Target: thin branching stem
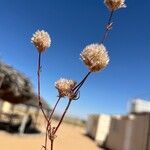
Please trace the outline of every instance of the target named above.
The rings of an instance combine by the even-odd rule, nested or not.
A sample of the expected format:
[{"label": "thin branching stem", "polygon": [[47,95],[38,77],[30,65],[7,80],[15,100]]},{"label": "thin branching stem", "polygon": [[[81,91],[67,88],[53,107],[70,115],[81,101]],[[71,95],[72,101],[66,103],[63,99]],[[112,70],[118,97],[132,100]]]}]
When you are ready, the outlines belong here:
[{"label": "thin branching stem", "polygon": [[[114,13],[114,11],[111,11],[110,14],[108,21],[106,25],[106,27],[104,33],[102,37],[101,43],[104,43],[106,40],[111,27],[112,18]],[[92,72],[88,72],[87,74],[83,79],[73,90],[73,92],[74,90],[76,94],[77,93],[84,83],[88,77],[91,73]]]},{"label": "thin branching stem", "polygon": [[[72,100],[69,99],[68,103],[63,113],[59,122],[57,126],[52,134],[53,134],[54,137],[61,124],[63,120],[70,105]],[[51,145],[51,150],[53,150],[54,140],[55,139],[50,139]]]},{"label": "thin branching stem", "polygon": [[38,69],[37,73],[38,77],[38,94],[39,106],[47,122],[48,122],[48,120],[43,108],[42,102],[41,101],[40,88],[40,79],[41,65],[41,52],[39,52],[38,63]]},{"label": "thin branching stem", "polygon": [[[101,43],[104,43],[106,40],[111,27],[112,18],[114,13],[114,11],[111,11],[110,14],[108,21],[106,25],[106,27],[104,33],[102,37]],[[82,79],[84,80],[80,80],[82,81],[72,90],[77,94],[79,90],[82,86],[88,77],[91,73],[92,72],[88,72],[87,75]]]},{"label": "thin branching stem", "polygon": [[64,111],[58,124],[56,128],[53,133],[55,135],[62,122],[67,111],[70,105],[72,100],[69,100],[67,105]]},{"label": "thin branching stem", "polygon": [[110,14],[108,21],[106,25],[104,33],[102,37],[101,43],[102,43],[103,45],[106,40],[108,36],[108,34],[111,28],[112,19],[114,12],[115,11],[111,11]]},{"label": "thin branching stem", "polygon": [[53,150],[54,144],[54,140],[51,140],[51,150]]},{"label": "thin branching stem", "polygon": [[60,96],[59,96],[56,102],[54,107],[51,112],[49,116],[46,129],[45,142],[45,149],[47,149],[47,138],[48,134],[47,136],[48,132],[48,128],[51,124],[51,120],[57,106],[61,98]]},{"label": "thin branching stem", "polygon": [[53,115],[58,104],[61,98],[60,96],[59,96],[52,111],[51,112],[49,118],[48,119],[50,123],[51,120]]},{"label": "thin branching stem", "polygon": [[[61,97],[58,98],[53,109],[52,110],[48,118],[44,112],[42,105],[42,103],[40,97],[40,74],[41,64],[40,66],[41,58],[41,54],[39,51],[38,67],[38,93],[39,105],[42,111],[44,116],[47,121],[46,133],[45,140],[45,149],[47,149],[47,144],[48,134],[50,134],[50,143],[51,141],[50,147],[51,145],[50,149],[53,150],[54,144],[54,139],[55,135],[59,128],[62,123],[63,120],[67,112],[72,101],[72,99],[69,99],[68,103],[58,123],[55,129],[54,127],[54,130],[51,130],[51,120],[54,113],[59,102],[61,98]],[[103,45],[106,40],[108,36],[108,34],[112,26],[112,19],[114,12],[115,11],[111,11],[110,14],[110,15],[108,19],[104,33],[102,37],[101,43],[102,43]],[[91,71],[89,71],[85,76],[72,90],[75,94],[79,94],[78,93],[80,89],[83,85],[91,73]],[[50,127],[50,132],[49,130]]]},{"label": "thin branching stem", "polygon": [[39,104],[41,102],[40,91],[40,78],[41,64],[41,52],[39,52],[38,61],[38,72],[37,70],[38,78],[38,96]]},{"label": "thin branching stem", "polygon": [[76,84],[76,87],[72,90],[76,92],[79,91],[79,90],[82,86],[88,77],[91,73],[90,70],[80,82],[77,86]]}]

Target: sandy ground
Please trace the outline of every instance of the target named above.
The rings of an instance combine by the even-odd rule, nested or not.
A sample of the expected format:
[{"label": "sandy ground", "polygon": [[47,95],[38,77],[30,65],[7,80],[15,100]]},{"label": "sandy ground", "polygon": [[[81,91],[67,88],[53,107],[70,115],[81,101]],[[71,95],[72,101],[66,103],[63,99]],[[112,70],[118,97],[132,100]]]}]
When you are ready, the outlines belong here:
[{"label": "sandy ground", "polygon": [[[66,124],[63,124],[57,134],[58,136],[55,141],[54,148],[54,150],[100,150],[100,148],[89,138],[84,135],[84,130],[81,128]],[[2,131],[0,131],[0,150],[41,150],[42,146],[42,145],[44,142],[44,134],[32,135],[24,135],[24,136],[13,134],[15,135],[12,135]]]}]

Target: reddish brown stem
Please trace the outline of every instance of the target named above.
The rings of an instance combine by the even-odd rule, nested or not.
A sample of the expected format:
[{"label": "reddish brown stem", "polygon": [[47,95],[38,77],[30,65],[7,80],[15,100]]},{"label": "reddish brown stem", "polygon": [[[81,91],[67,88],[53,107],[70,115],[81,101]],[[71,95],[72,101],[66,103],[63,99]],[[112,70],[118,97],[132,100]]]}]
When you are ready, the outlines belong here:
[{"label": "reddish brown stem", "polygon": [[53,150],[54,142],[54,140],[51,140],[51,150]]},{"label": "reddish brown stem", "polygon": [[77,93],[84,83],[88,77],[91,73],[90,70],[86,75],[81,81],[77,86],[76,84],[76,87],[72,90],[76,93]]},{"label": "reddish brown stem", "polygon": [[45,142],[45,150],[47,147],[47,138],[48,128],[50,124],[51,126],[50,122],[51,124],[51,120],[57,106],[61,98],[62,97],[59,97],[56,103],[55,104],[55,105],[52,111],[51,110],[50,116],[49,116],[47,125],[46,129]]},{"label": "reddish brown stem", "polygon": [[55,135],[62,122],[67,111],[70,105],[72,100],[69,100],[67,105],[60,120],[56,128],[53,133],[53,135]]},{"label": "reddish brown stem", "polygon": [[46,114],[45,114],[41,100],[40,91],[40,78],[41,64],[41,54],[39,51],[38,64],[38,69],[37,73],[38,77],[38,94],[39,106],[46,120],[48,121]]},{"label": "reddish brown stem", "polygon": [[101,43],[103,44],[106,40],[109,32],[110,31],[109,26],[111,25],[112,19],[114,12],[115,11],[111,11],[110,14],[108,21],[106,25],[104,33],[102,37]]},{"label": "reddish brown stem", "polygon": [[38,62],[38,73],[37,71],[38,77],[38,94],[39,104],[40,102],[40,78],[41,64],[41,53],[39,51]]},{"label": "reddish brown stem", "polygon": [[60,95],[56,103],[55,104],[55,105],[48,119],[50,123],[50,119],[51,120],[57,106],[61,98]]}]

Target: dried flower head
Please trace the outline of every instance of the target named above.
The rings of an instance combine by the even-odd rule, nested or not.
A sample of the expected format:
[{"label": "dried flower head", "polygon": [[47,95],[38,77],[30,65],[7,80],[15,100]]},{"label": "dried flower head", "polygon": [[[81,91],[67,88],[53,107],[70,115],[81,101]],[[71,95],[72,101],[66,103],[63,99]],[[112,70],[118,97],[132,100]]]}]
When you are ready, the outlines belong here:
[{"label": "dried flower head", "polygon": [[61,97],[65,97],[66,96],[70,98],[71,100],[73,98],[74,92],[73,94],[73,89],[76,85],[77,84],[76,81],[72,80],[64,79],[65,78],[60,78],[59,80],[55,82],[55,86],[57,90],[58,88],[59,96]]},{"label": "dried flower head", "polygon": [[45,49],[50,47],[51,43],[51,39],[48,33],[43,30],[39,31],[39,30],[34,33],[36,34],[33,34],[33,38],[32,36],[31,41],[35,46],[38,50],[39,52],[43,52]]},{"label": "dried flower head", "polygon": [[121,8],[126,8],[125,1],[126,0],[104,0],[104,2],[107,7],[110,11],[114,11]]},{"label": "dried flower head", "polygon": [[106,67],[108,65],[109,61],[109,57],[105,47],[103,44],[92,44],[87,46],[86,46],[82,53],[80,54],[81,56],[81,58],[83,61],[88,67],[91,72],[94,72],[99,71]]}]

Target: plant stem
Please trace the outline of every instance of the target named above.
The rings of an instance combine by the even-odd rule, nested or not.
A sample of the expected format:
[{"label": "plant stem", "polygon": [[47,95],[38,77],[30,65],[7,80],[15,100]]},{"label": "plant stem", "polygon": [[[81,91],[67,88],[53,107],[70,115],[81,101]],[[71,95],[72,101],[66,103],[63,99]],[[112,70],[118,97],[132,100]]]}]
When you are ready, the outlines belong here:
[{"label": "plant stem", "polygon": [[40,78],[41,64],[41,53],[39,51],[38,62],[38,73],[37,71],[38,77],[38,94],[39,104],[41,100],[40,93]]},{"label": "plant stem", "polygon": [[41,52],[39,52],[38,63],[38,69],[37,73],[38,77],[38,94],[39,106],[46,120],[48,121],[46,114],[45,114],[41,100],[40,91],[40,78],[41,64]]},{"label": "plant stem", "polygon": [[51,122],[50,122],[53,115],[58,104],[61,98],[62,97],[59,97],[55,104],[54,108],[52,110],[48,119],[46,130],[45,141],[45,149],[47,149],[47,138],[48,128],[51,124]]},{"label": "plant stem", "polygon": [[86,75],[81,81],[73,90],[73,92],[74,90],[76,94],[77,93],[84,83],[88,77],[91,73],[92,72],[88,72]]},{"label": "plant stem", "polygon": [[54,142],[54,140],[51,140],[51,150],[53,150]]},{"label": "plant stem", "polygon": [[102,37],[101,43],[103,44],[106,40],[110,29],[109,30],[109,26],[111,26],[112,16],[113,18],[114,11],[111,11],[110,14],[108,21],[106,25],[104,33]]},{"label": "plant stem", "polygon": [[[67,110],[68,110],[72,100],[70,98],[68,102],[68,103],[64,111],[58,124],[56,128],[53,133],[53,135],[55,135],[61,124],[66,114]],[[78,85],[72,90],[76,92],[74,93],[77,93],[84,83],[88,77],[91,73],[92,72],[88,72]],[[49,119],[51,119],[51,118],[53,114],[60,99],[60,96],[56,103],[54,108],[53,109]],[[54,140],[51,140],[51,150],[53,150],[53,146]],[[48,127],[47,125],[47,129],[48,131]],[[48,123],[50,123],[49,121]]]},{"label": "plant stem", "polygon": [[[114,11],[111,11],[110,14],[108,21],[106,25],[106,27],[104,33],[102,37],[101,43],[104,43],[106,40],[111,26],[112,16],[113,18]],[[87,75],[82,79],[84,80],[80,80],[82,81],[72,90],[76,93],[77,93],[84,83],[88,77],[91,73],[92,72],[88,72]]]},{"label": "plant stem", "polygon": [[56,102],[54,107],[48,119],[50,123],[50,119],[51,120],[57,106],[61,98],[60,95]]},{"label": "plant stem", "polygon": [[56,128],[53,133],[53,135],[55,135],[62,122],[67,111],[70,105],[72,100],[69,99],[68,103],[66,107],[60,120]]}]

